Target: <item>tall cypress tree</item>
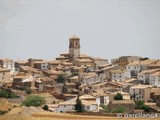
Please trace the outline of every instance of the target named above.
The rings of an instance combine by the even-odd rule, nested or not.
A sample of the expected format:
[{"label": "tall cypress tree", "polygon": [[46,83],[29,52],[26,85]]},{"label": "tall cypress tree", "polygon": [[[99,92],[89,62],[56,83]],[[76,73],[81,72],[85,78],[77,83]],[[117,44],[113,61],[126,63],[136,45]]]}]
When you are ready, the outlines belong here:
[{"label": "tall cypress tree", "polygon": [[75,110],[79,113],[85,112],[84,111],[84,105],[83,105],[81,100],[79,98],[79,94],[78,97],[76,101]]}]

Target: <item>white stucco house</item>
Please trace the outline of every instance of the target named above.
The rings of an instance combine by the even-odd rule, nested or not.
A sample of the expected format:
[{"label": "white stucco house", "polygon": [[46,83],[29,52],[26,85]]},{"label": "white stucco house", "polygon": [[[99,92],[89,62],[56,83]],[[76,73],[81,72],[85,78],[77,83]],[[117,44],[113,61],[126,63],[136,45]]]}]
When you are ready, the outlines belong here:
[{"label": "white stucco house", "polygon": [[111,80],[111,70],[115,70],[119,68],[119,66],[117,65],[110,65],[105,67],[99,70],[103,71],[102,72],[103,78],[108,81],[109,80]]},{"label": "white stucco house", "polygon": [[103,76],[99,76],[95,73],[89,73],[87,74],[83,77],[82,84],[86,84],[91,85],[95,83],[101,82],[103,78],[101,77]]},{"label": "white stucco house", "polygon": [[[97,99],[94,97],[90,95],[83,95],[79,97],[82,102],[82,103],[84,106],[85,111],[90,112],[97,112],[99,111],[98,107],[100,103],[99,99]],[[77,98],[76,96],[75,98],[62,102],[61,101],[58,105],[58,107],[56,111],[59,112],[71,112],[75,111],[75,107]]]},{"label": "white stucco house", "polygon": [[109,94],[102,94],[100,95],[99,96],[98,100],[100,100],[100,104],[107,105],[108,105],[110,101],[109,97],[110,99]]},{"label": "white stucco house", "polygon": [[47,70],[49,67],[49,61],[38,61],[34,62],[34,67],[37,69],[43,70]]},{"label": "white stucco house", "polygon": [[111,80],[114,80],[118,82],[122,82],[125,81],[126,77],[127,79],[128,74],[125,69],[115,69],[117,70],[112,70],[111,73]]},{"label": "white stucco house", "polygon": [[149,65],[150,65],[157,61],[158,60],[146,60],[142,61],[135,61],[130,63],[126,66],[126,70],[129,71],[130,71],[131,75],[131,78],[133,76],[137,76],[138,74],[139,73],[144,70],[148,70],[149,69]]},{"label": "white stucco house", "polygon": [[[138,78],[137,76],[138,80],[139,80],[143,82],[144,83],[149,84],[150,76],[150,75],[155,73],[159,71],[160,71],[160,69],[153,69],[151,70],[143,70],[142,72],[138,73]],[[152,78],[153,80],[153,77]]]},{"label": "white stucco house", "polygon": [[10,59],[4,58],[5,59],[0,59],[0,63],[1,67],[8,69],[9,69],[11,74],[14,74],[15,70],[15,62],[14,61]]},{"label": "white stucco house", "polygon": [[149,84],[157,87],[160,87],[160,71],[155,73],[154,73],[150,75]]},{"label": "white stucco house", "polygon": [[10,70],[5,68],[1,68],[0,66],[0,82],[2,83],[6,83],[4,82],[10,81],[10,77],[11,79],[10,74]]},{"label": "white stucco house", "polygon": [[138,74],[141,70],[141,66],[139,61],[134,62],[130,63],[126,66],[126,70],[129,71],[130,71],[131,75],[131,78],[133,76],[137,76]]},{"label": "white stucco house", "polygon": [[132,99],[137,100],[145,100],[146,96],[145,89],[153,87],[152,85],[147,85],[139,84],[131,87],[130,88],[129,92]]},{"label": "white stucco house", "polygon": [[56,111],[59,112],[70,112],[75,111],[75,107],[77,98],[76,96],[75,98],[62,102],[61,101],[58,105],[58,107]]}]

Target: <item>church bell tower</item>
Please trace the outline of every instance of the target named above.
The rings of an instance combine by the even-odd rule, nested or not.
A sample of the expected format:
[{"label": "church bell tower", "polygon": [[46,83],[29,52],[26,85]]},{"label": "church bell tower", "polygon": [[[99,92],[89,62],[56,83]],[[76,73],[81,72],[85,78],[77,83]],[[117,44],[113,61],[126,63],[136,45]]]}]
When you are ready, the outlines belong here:
[{"label": "church bell tower", "polygon": [[69,39],[69,56],[70,60],[74,61],[74,59],[75,61],[78,56],[79,58],[80,53],[80,38],[74,35]]}]

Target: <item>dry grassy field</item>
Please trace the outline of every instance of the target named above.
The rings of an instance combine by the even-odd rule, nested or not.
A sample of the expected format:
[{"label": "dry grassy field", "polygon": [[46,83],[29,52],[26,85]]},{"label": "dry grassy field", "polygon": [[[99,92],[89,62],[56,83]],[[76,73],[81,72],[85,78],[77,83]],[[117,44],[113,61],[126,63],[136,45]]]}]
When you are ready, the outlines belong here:
[{"label": "dry grassy field", "polygon": [[122,119],[114,117],[100,116],[96,116],[80,115],[67,114],[59,113],[53,113],[43,112],[41,113],[37,113],[30,115],[26,116],[28,115],[23,115],[19,114],[21,115],[12,114],[8,114],[1,116],[0,115],[0,120],[160,120],[160,118],[152,119],[145,119],[139,118],[135,119],[135,118],[130,119],[120,118]]},{"label": "dry grassy field", "polygon": [[[65,115],[65,113],[61,113],[47,112],[41,109],[42,108],[28,107],[16,107],[10,110],[7,114],[3,115],[0,116],[0,120],[160,120],[160,118],[155,118],[153,119],[149,118],[151,119],[139,118],[135,119],[135,118],[130,119],[122,118],[121,119],[116,117],[103,116],[99,116],[83,115],[78,115],[66,113]],[[0,103],[1,109],[8,109],[6,108],[10,107],[9,103],[4,100],[1,100]]]}]

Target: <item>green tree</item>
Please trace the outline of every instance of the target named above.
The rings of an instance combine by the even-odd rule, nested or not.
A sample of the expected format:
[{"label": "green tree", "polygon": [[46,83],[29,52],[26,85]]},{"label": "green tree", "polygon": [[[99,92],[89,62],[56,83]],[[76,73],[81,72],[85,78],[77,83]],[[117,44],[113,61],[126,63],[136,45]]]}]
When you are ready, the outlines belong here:
[{"label": "green tree", "polygon": [[62,75],[58,75],[56,80],[58,84],[59,83],[65,83],[67,79],[65,79],[67,78]]},{"label": "green tree", "polygon": [[46,100],[45,102],[45,98],[41,97],[42,96],[31,95],[27,97],[25,101],[22,102],[22,105],[29,107],[30,106],[36,106],[34,107],[43,106],[41,105],[45,104]]},{"label": "green tree", "polygon": [[114,100],[123,100],[123,95],[121,93],[117,93],[114,97]]},{"label": "green tree", "polygon": [[145,105],[143,100],[139,100],[135,102],[136,106],[136,108],[141,109],[143,109],[144,104]]},{"label": "green tree", "polygon": [[81,113],[85,111],[84,109],[84,105],[83,105],[81,100],[79,99],[79,95],[76,101],[75,110],[79,113]]}]

